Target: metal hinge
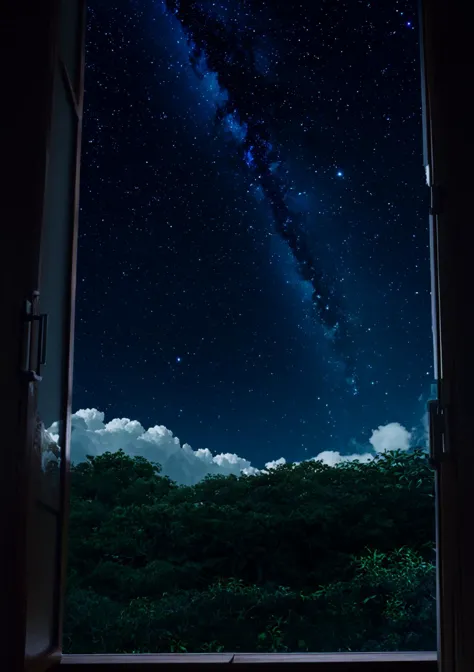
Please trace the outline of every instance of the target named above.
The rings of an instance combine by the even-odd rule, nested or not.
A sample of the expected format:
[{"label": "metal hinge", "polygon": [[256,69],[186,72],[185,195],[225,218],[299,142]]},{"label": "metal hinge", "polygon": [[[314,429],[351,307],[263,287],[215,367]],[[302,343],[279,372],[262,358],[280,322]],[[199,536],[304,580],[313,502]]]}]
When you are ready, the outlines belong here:
[{"label": "metal hinge", "polygon": [[447,406],[443,406],[438,399],[428,401],[429,435],[429,446],[430,460],[431,464],[434,468],[438,468],[441,462],[446,460],[450,453],[450,447],[448,427],[448,410]]},{"label": "metal hinge", "polygon": [[[23,319],[25,324],[23,350],[23,361],[21,366],[22,374],[27,378],[28,382],[39,382],[42,380],[41,371],[41,367],[46,364],[47,338],[48,317],[47,313],[37,314],[36,310],[39,294],[38,292],[34,292],[31,300],[26,300]],[[37,325],[36,329],[33,325]],[[36,343],[32,342],[36,339]]]}]

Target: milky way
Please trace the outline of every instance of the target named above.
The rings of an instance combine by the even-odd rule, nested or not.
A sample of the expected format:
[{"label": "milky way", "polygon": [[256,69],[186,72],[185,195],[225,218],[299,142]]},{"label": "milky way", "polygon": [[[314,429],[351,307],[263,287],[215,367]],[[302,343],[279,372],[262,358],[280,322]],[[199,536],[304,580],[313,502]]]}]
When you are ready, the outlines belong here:
[{"label": "milky way", "polygon": [[324,327],[325,332],[332,341],[336,352],[346,366],[346,381],[356,395],[357,391],[355,364],[351,348],[351,330],[343,297],[337,293],[335,280],[323,271],[314,253],[314,242],[309,240],[305,214],[293,211],[288,196],[294,186],[279,148],[275,143],[272,119],[278,90],[269,84],[259,67],[258,34],[241,25],[239,30],[229,29],[223,20],[211,15],[202,5],[191,0],[165,0],[166,8],[179,20],[188,39],[191,65],[200,78],[210,71],[216,75],[221,94],[215,117],[216,123],[228,128],[238,140],[242,158],[260,186],[272,213],[275,230],[290,250],[302,281],[310,283],[312,290],[313,317]]},{"label": "milky way", "polygon": [[430,314],[428,206],[422,159],[419,60],[414,0],[374,3],[356,0],[205,0],[164,3],[160,0],[117,0],[112,9],[108,0],[89,0],[88,13],[76,320],[74,408],[100,407],[108,418],[132,418],[149,427],[163,424],[190,445],[243,456],[258,467],[279,456],[298,461],[328,450],[351,454],[367,451],[367,440],[376,427],[397,421],[409,429],[419,425],[433,373]]}]

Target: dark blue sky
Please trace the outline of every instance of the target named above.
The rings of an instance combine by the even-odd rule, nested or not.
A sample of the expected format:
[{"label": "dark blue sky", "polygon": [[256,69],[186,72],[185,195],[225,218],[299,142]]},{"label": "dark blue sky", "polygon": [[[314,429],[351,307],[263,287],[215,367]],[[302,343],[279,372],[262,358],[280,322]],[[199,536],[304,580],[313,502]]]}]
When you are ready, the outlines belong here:
[{"label": "dark blue sky", "polygon": [[112,10],[105,0],[89,2],[75,365],[74,408],[97,406],[109,418],[127,416],[145,425],[163,424],[192,446],[239,453],[257,466],[281,456],[298,461],[324,450],[355,452],[377,426],[396,421],[410,428],[419,423],[432,378],[427,191],[423,181],[416,2],[307,1],[282,3],[275,0],[182,3],[119,0]]}]

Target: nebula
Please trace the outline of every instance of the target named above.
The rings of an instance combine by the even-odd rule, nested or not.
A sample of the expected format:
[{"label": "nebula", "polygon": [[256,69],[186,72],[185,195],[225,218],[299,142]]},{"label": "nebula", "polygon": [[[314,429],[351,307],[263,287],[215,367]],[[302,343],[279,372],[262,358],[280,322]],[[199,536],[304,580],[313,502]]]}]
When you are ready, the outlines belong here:
[{"label": "nebula", "polygon": [[312,286],[312,311],[314,320],[318,321],[345,367],[345,379],[355,395],[358,391],[354,362],[350,352],[350,330],[343,299],[336,290],[336,281],[321,268],[314,252],[315,240],[310,240],[307,233],[307,214],[294,211],[291,206],[290,191],[295,188],[284,159],[273,138],[272,115],[278,95],[277,84],[268,81],[261,67],[262,53],[253,32],[242,26],[236,29],[235,20],[230,28],[221,19],[211,15],[199,4],[190,0],[165,0],[166,9],[178,19],[188,40],[189,60],[197,76],[202,79],[211,72],[217,83],[215,124],[227,130],[234,141],[243,161],[258,183],[271,212],[275,231],[289,248],[301,280]]}]

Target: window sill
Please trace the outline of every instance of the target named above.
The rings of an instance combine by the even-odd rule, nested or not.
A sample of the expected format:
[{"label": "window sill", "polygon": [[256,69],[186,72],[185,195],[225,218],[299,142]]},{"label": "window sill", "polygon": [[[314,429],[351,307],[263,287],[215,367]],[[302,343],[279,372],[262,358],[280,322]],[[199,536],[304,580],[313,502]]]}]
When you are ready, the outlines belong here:
[{"label": "window sill", "polygon": [[177,665],[191,668],[212,666],[214,670],[216,665],[225,666],[229,664],[251,665],[253,670],[267,670],[270,666],[278,665],[281,670],[291,670],[295,664],[301,669],[317,668],[317,672],[329,671],[334,672],[378,672],[436,672],[438,668],[436,652],[395,652],[391,653],[363,653],[279,654],[231,654],[120,654],[77,654],[63,655],[60,666],[74,666],[74,672],[85,671],[83,672],[122,670],[132,672],[146,666],[148,670],[157,669],[165,665]]}]

